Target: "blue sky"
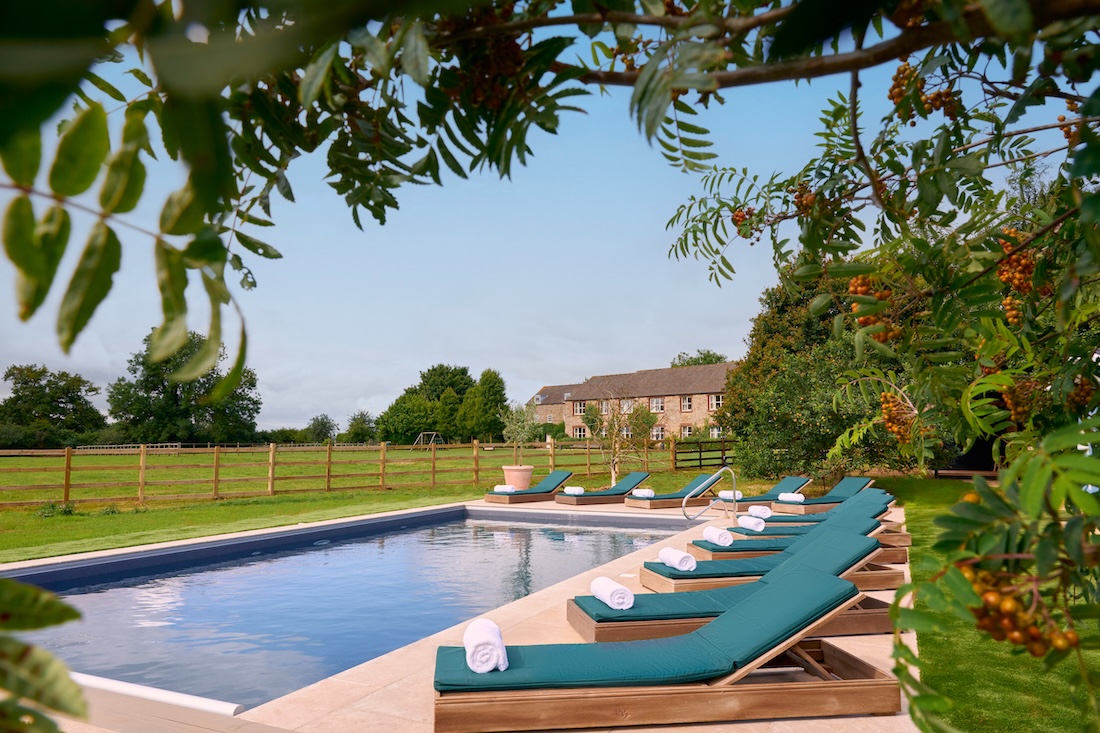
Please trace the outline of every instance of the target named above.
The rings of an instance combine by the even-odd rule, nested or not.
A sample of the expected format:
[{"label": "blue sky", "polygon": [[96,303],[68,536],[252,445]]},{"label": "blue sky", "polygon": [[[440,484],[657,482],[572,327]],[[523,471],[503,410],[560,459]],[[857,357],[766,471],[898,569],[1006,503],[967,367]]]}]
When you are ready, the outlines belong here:
[{"label": "blue sky", "polygon": [[[303,427],[311,417],[325,412],[343,427],[350,414],[363,408],[377,415],[431,364],[467,365],[475,378],[487,367],[502,372],[510,398],[525,401],[543,385],[579,382],[588,376],[664,367],[680,352],[705,348],[740,358],[762,290],[776,282],[769,244],[738,244],[729,253],[738,275],[720,288],[708,281],[704,262],[670,260],[667,253],[676,233],[665,228],[680,202],[702,191],[698,177],[672,169],[638,131],[628,112],[629,89],[580,99],[588,114],[565,114],[558,135],[537,134],[530,140],[535,155],[507,181],[487,172],[463,182],[447,172],[443,187],[411,187],[397,192],[401,207],[383,228],[365,219],[360,233],[340,197],[325,184],[323,153],[296,160],[289,171],[297,203],[272,198],[276,227],[256,232],[285,255],[276,262],[247,257],[260,285],[251,292],[235,290],[248,324],[250,366],[257,372],[263,405],[258,421],[260,428]],[[17,321],[13,294],[14,270],[0,258],[0,365],[34,363],[81,374],[102,387],[124,374],[126,361],[160,319],[150,237],[119,228],[124,259],[113,290],[67,356],[58,347],[54,331],[58,303],[93,219],[76,217],[69,249],[49,299],[28,324]],[[800,85],[784,84],[725,91],[726,104],[702,112],[698,122],[712,130],[719,166],[747,167],[760,175],[798,170],[814,153],[818,113],[837,89],[848,91],[847,75]],[[151,163],[144,203],[124,219],[154,229],[165,193],[183,184],[183,173],[163,157]],[[864,75],[865,127],[872,129],[884,110],[892,65]],[[205,332],[207,323],[200,283],[191,283],[191,329]],[[237,325],[231,320],[224,325],[232,359]],[[6,206],[11,193],[0,191],[0,205]],[[10,386],[0,382],[0,399]]]}]

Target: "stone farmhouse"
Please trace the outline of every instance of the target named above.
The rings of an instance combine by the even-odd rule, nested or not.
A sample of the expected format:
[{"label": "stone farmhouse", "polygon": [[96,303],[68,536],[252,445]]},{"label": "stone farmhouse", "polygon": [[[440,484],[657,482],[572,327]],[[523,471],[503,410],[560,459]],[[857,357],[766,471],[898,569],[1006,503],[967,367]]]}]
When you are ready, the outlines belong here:
[{"label": "stone farmhouse", "polygon": [[715,411],[722,407],[727,373],[734,365],[733,361],[717,364],[645,370],[624,374],[591,377],[581,384],[546,386],[532,397],[539,422],[554,423],[564,422],[567,436],[581,439],[589,437],[582,418],[587,404],[597,404],[603,413],[613,408],[629,413],[640,401],[659,417],[649,437],[653,440],[689,437],[704,428],[714,438],[721,437],[721,429],[712,423]]}]

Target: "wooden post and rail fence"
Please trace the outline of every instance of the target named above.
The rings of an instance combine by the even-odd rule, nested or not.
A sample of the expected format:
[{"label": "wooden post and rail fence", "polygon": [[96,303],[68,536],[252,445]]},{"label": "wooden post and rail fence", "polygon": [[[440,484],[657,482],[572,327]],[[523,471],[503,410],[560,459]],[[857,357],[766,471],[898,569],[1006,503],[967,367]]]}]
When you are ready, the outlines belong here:
[{"label": "wooden post and rail fence", "polygon": [[[81,503],[136,503],[269,496],[289,493],[363,490],[428,489],[464,486],[487,490],[502,480],[501,465],[518,463],[521,455],[517,446],[474,442],[467,444],[432,444],[425,446],[319,444],[315,445],[221,445],[188,447],[180,444],[87,447],[50,450],[0,450],[0,508],[39,505],[46,502]],[[523,445],[522,462],[535,466],[534,481],[557,469],[571,470],[578,479],[607,478],[608,472],[598,446],[590,441],[557,442],[552,440]],[[720,468],[730,454],[729,441],[700,441],[670,442],[645,446],[634,459],[639,469],[651,472]]]}]

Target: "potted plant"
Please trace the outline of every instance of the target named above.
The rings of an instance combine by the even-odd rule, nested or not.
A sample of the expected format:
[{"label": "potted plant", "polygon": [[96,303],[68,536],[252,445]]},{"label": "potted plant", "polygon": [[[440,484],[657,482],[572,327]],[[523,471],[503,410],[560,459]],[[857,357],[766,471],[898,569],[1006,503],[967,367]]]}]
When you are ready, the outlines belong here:
[{"label": "potted plant", "polygon": [[533,402],[523,406],[517,402],[513,402],[503,410],[500,416],[504,425],[503,434],[505,441],[512,444],[518,465],[503,465],[505,483],[512,486],[517,490],[526,490],[530,485],[533,465],[523,465],[523,451],[524,445],[539,438],[539,427]]}]

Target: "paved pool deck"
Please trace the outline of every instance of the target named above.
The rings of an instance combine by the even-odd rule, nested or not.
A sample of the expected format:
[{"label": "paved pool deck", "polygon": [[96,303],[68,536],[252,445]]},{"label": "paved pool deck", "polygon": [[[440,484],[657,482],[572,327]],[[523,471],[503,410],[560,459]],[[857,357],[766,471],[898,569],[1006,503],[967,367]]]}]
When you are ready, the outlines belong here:
[{"label": "paved pool deck", "polygon": [[[233,717],[229,717],[97,690],[88,690],[89,716],[86,721],[62,720],[64,733],[286,733],[290,731],[305,733],[432,733],[434,694],[432,683],[436,648],[441,645],[460,645],[465,622]],[[500,626],[507,644],[569,643],[583,641],[566,621],[565,601],[577,594],[588,594],[590,581],[600,575],[608,575],[639,593],[646,593],[637,580],[642,561],[653,560],[664,546],[680,548],[701,536],[702,526],[695,527],[485,614]],[[592,733],[607,731],[721,733],[903,733],[917,730],[905,711],[895,716],[848,716],[810,719],[782,719],[747,722],[587,729]],[[607,517],[610,523],[620,523],[628,514],[640,517],[681,516],[680,509],[646,510],[630,509],[621,504],[575,507],[545,501],[506,506],[476,501],[465,504],[485,512],[499,509],[547,514],[548,522],[555,511]],[[837,637],[830,641],[886,672],[892,668],[892,636],[888,635]],[[730,524],[721,511],[713,510],[703,517],[719,527]],[[904,510],[894,507],[888,519],[904,522]],[[893,591],[868,592],[871,596],[891,601]],[[275,528],[232,535],[250,536],[279,530]],[[915,635],[905,635],[906,642],[915,649]],[[189,540],[166,545],[179,546],[203,540]],[[114,550],[96,554],[101,556],[121,552]],[[322,524],[348,522],[344,519]]]}]

